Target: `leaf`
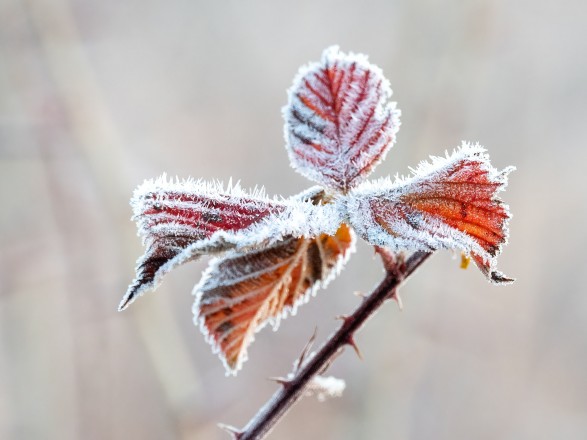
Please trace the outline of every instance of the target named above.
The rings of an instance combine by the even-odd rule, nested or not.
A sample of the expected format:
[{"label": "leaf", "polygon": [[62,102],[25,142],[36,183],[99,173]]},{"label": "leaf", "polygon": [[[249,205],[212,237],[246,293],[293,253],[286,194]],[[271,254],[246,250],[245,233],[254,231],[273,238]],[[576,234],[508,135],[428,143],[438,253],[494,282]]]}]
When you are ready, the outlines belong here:
[{"label": "leaf", "polygon": [[119,310],[123,310],[141,294],[155,288],[169,271],[178,266],[206,254],[215,254],[234,249],[243,251],[267,246],[280,240],[285,236],[310,237],[323,233],[334,233],[342,221],[340,213],[335,205],[323,206],[315,203],[312,199],[324,193],[320,188],[314,187],[286,200],[269,199],[262,189],[247,193],[237,185],[229,184],[225,190],[220,183],[189,180],[179,181],[169,180],[164,175],[156,180],[150,180],[138,187],[131,201],[135,220],[146,251],[137,262],[136,277],[130,285],[119,306]]},{"label": "leaf", "polygon": [[365,178],[384,157],[394,142],[399,126],[400,111],[396,109],[394,102],[388,102],[392,92],[388,82],[379,68],[369,63],[364,55],[342,53],[335,45],[325,50],[320,63],[314,63],[301,69],[289,91],[289,102],[283,109],[287,147],[292,166],[304,176],[325,186],[345,193]]},{"label": "leaf", "polygon": [[414,176],[408,179],[400,179],[394,183],[387,179],[364,184],[350,195],[347,202],[351,224],[359,234],[372,244],[390,247],[394,249],[432,250],[440,248],[459,249],[470,255],[481,270],[494,283],[508,283],[514,281],[494,269],[497,257],[508,238],[508,221],[511,216],[507,206],[495,195],[507,186],[507,175],[516,168],[512,167],[499,171],[492,167],[484,149],[478,145],[463,144],[461,148],[445,158],[434,158],[432,163],[422,163],[414,172]]},{"label": "leaf", "polygon": [[354,234],[347,225],[342,224],[334,235],[322,234],[313,238],[301,238],[289,237],[266,249],[244,253],[234,252],[212,261],[201,282],[195,288],[194,318],[212,346],[224,363],[228,373],[235,374],[247,358],[247,348],[254,339],[254,333],[270,322],[276,329],[281,318],[295,313],[298,305],[308,300],[318,287],[324,287],[338,272],[354,248]]}]

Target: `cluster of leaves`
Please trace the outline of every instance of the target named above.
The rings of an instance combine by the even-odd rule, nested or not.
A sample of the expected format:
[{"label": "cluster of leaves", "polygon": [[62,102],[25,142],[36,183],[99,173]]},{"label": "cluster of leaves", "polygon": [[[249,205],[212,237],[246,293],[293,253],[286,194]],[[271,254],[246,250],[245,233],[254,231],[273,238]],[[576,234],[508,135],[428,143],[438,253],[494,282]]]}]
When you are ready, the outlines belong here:
[{"label": "cluster of leaves", "polygon": [[336,46],[323,52],[321,61],[302,68],[295,79],[284,110],[286,146],[293,168],[319,185],[290,198],[268,198],[262,190],[246,192],[238,186],[190,180],[172,181],[163,176],[139,186],[131,202],[138,228],[146,249],[145,254],[138,260],[137,275],[120,304],[120,311],[145,291],[153,289],[172,268],[205,255],[216,255],[193,292],[196,297],[194,308],[195,321],[224,363],[229,373],[236,373],[247,357],[247,349],[257,331],[268,323],[277,328],[280,318],[292,313],[320,287],[324,287],[339,271],[354,249],[355,233],[371,244],[397,250],[457,249],[470,256],[486,277],[495,284],[513,281],[496,270],[496,258],[507,241],[509,210],[496,195],[507,185],[507,176],[513,167],[499,171],[492,167],[483,147],[465,143],[450,154],[419,165],[410,177],[372,181],[364,180],[393,146],[399,126],[400,112],[390,100],[392,91],[382,72],[362,55],[342,53]]}]

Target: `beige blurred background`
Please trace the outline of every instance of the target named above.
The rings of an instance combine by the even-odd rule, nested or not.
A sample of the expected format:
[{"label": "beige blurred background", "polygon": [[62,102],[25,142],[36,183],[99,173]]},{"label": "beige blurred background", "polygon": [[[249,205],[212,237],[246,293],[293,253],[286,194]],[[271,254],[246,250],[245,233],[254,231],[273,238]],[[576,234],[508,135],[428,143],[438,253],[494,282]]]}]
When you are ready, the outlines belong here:
[{"label": "beige blurred background", "polygon": [[487,284],[475,268],[463,272],[450,252],[439,253],[403,288],[404,312],[387,304],[357,337],[365,361],[348,352],[330,370],[348,382],[344,397],[323,403],[305,398],[273,432],[276,439],[587,439],[587,391],[586,198],[587,8],[583,0],[461,1],[306,1],[296,2],[228,1],[0,0],[0,439],[227,439],[216,426],[217,421],[242,426],[276,388],[266,377],[285,374],[316,326],[320,342],[338,325],[332,317],[352,310],[359,303],[353,291],[368,291],[382,278],[381,264],[362,243],[343,274],[275,333],[266,328],[251,347],[250,358],[237,378],[225,378],[223,368],[192,323],[190,290],[205,267],[205,261],[187,265],[169,275],[163,286],[120,314],[116,310],[142,249],[130,218],[129,198],[135,185],[164,171],[172,175],[241,180],[245,187],[264,184],[270,194],[292,195],[310,184],[290,169],[283,145],[281,107],[299,65],[318,58],[324,48],[337,42],[345,50],[368,53],[390,79],[403,117],[398,142],[375,176],[407,172],[407,167],[469,139],[488,146],[495,167],[517,165],[504,198],[512,206],[511,240],[500,259],[500,269],[519,280],[512,287],[498,288]]}]

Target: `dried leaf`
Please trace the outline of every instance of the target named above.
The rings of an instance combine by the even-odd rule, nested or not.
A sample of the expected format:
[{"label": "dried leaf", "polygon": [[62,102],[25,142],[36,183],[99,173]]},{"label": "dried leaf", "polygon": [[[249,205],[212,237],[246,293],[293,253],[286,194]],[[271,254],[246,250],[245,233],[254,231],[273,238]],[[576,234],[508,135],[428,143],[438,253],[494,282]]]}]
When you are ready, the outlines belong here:
[{"label": "dried leaf", "polygon": [[252,341],[255,333],[269,322],[276,328],[281,318],[295,313],[298,305],[308,300],[311,294],[319,287],[323,287],[335,276],[354,248],[354,235],[348,225],[342,224],[334,235],[322,234],[314,238],[300,238],[290,237],[266,249],[245,253],[235,252],[212,261],[200,284],[193,290],[196,297],[194,315],[207,339],[224,362],[227,372],[235,374],[247,357],[247,348]]},{"label": "dried leaf", "polygon": [[344,54],[335,46],[324,51],[321,62],[312,64],[300,70],[289,93],[288,105],[284,108],[285,132],[289,156],[293,167],[306,177],[330,188],[345,192],[365,178],[384,157],[394,142],[399,125],[400,111],[395,108],[395,103],[388,102],[392,92],[388,82],[379,68],[369,63],[364,55]]},{"label": "dried leaf", "polygon": [[499,171],[492,167],[483,147],[465,144],[450,157],[434,159],[432,164],[423,163],[414,172],[414,176],[408,179],[400,179],[393,184],[388,178],[365,184],[352,193],[347,202],[352,225],[359,234],[372,244],[386,246],[394,249],[432,250],[440,248],[459,249],[470,255],[485,275],[494,283],[507,283],[513,281],[494,269],[496,258],[507,241],[508,232],[507,225],[510,215],[508,207],[495,195],[507,185],[507,175],[515,168],[511,167]]}]

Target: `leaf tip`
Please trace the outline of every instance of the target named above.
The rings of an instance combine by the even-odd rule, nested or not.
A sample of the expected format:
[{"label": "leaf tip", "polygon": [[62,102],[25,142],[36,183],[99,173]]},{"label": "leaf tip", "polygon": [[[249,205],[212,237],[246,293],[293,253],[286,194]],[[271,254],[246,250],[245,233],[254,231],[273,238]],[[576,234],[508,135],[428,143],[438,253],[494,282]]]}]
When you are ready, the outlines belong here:
[{"label": "leaf tip", "polygon": [[509,285],[514,283],[516,278],[512,278],[507,276],[503,273],[498,271],[492,271],[489,276],[489,280],[492,284],[499,285]]},{"label": "leaf tip", "polygon": [[125,296],[118,306],[117,311],[120,312],[121,312],[127,308],[131,301],[130,298],[126,298]]}]

